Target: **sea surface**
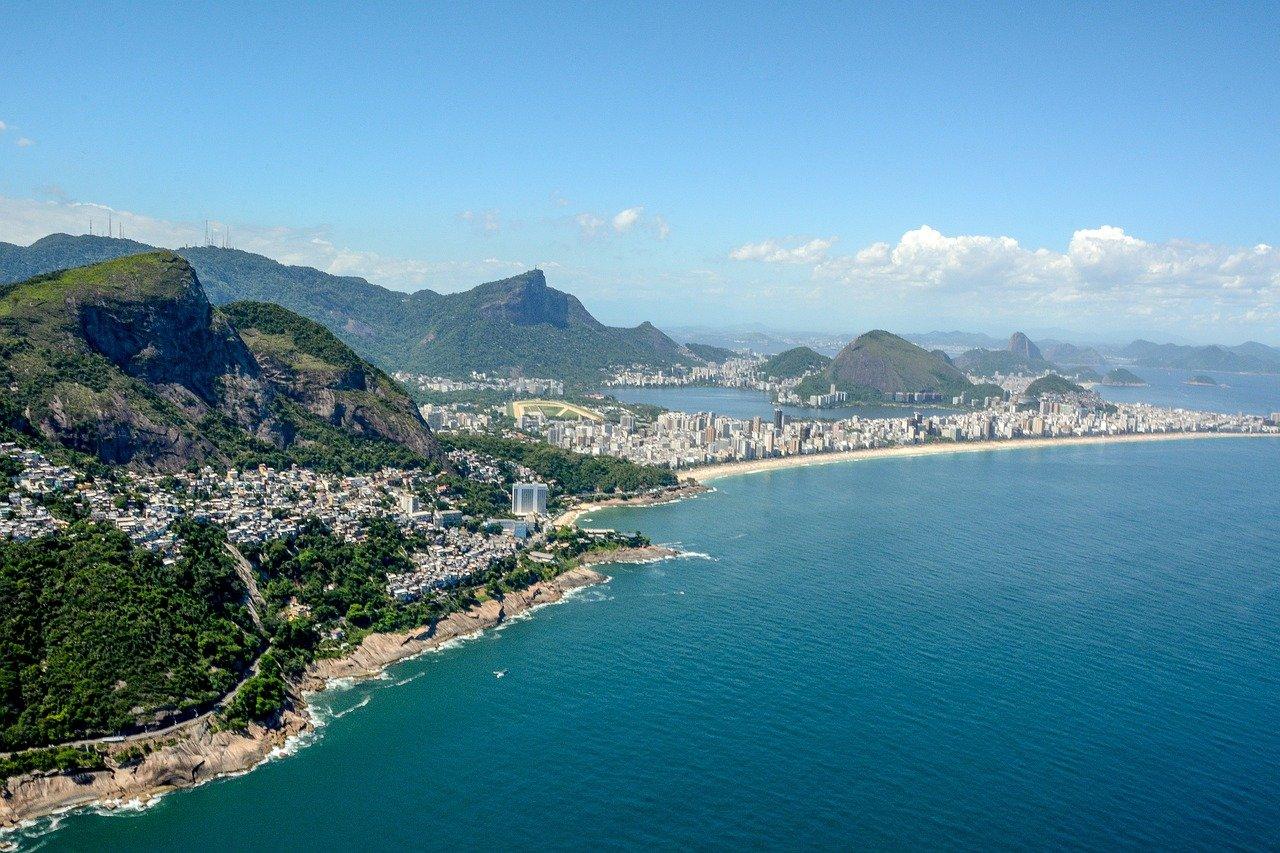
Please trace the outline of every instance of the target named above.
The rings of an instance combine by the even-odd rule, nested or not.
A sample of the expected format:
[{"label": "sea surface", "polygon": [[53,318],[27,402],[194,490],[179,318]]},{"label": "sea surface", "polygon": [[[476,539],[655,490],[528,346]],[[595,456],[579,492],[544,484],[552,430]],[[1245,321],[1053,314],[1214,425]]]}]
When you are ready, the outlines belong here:
[{"label": "sea surface", "polygon": [[70,850],[177,850],[788,849],[1276,849],[1280,837],[1280,439],[1230,439],[1064,447],[879,460],[776,471],[717,480],[715,491],[678,504],[597,512],[591,523],[647,532],[700,555],[645,565],[608,567],[613,581],[454,648],[393,667],[387,678],[324,695],[317,703],[327,723],[310,745],[247,775],[168,795],[145,812],[65,815],[58,830],[23,843]]},{"label": "sea surface", "polygon": [[[1266,415],[1280,411],[1280,374],[1239,374],[1210,371],[1193,371],[1132,367],[1130,370],[1148,383],[1147,387],[1119,388],[1098,386],[1096,390],[1106,399],[1116,402],[1145,402],[1160,406],[1230,413],[1244,413]],[[1186,384],[1186,380],[1197,375],[1207,375],[1217,382],[1218,386],[1194,386]]]}]

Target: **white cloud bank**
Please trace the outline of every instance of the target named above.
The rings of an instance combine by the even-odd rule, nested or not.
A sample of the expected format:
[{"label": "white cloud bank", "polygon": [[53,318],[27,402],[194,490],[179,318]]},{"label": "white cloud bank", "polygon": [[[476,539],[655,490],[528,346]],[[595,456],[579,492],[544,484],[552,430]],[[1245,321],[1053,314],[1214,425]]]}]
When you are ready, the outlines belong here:
[{"label": "white cloud bank", "polygon": [[[264,255],[285,264],[312,266],[335,275],[361,276],[379,284],[400,289],[418,289],[424,287],[440,290],[466,289],[484,281],[516,274],[532,266],[521,261],[490,258],[472,262],[434,261],[390,257],[372,252],[359,251],[334,244],[328,228],[259,227],[210,222],[210,228],[218,244],[229,231],[229,243],[239,249]],[[159,219],[102,205],[54,198],[48,201],[0,196],[0,241],[25,245],[52,233],[86,234],[92,219],[95,234],[105,234],[109,217],[114,229],[122,228],[124,237],[155,246],[171,248],[202,244],[204,237],[204,224]],[[487,226],[482,215],[479,224]]]},{"label": "white cloud bank", "polygon": [[832,241],[790,239],[744,244],[728,254],[736,261],[810,265],[813,279],[820,285],[843,284],[856,296],[885,300],[912,296],[929,297],[931,306],[946,303],[1057,321],[1086,315],[1148,317],[1165,325],[1187,320],[1201,326],[1218,322],[1258,325],[1280,322],[1280,251],[1271,246],[1236,247],[1177,240],[1158,243],[1141,240],[1112,225],[1074,232],[1064,252],[1025,248],[1011,237],[974,235],[947,236],[926,225],[903,234],[896,244],[877,242],[851,254],[831,255]]}]

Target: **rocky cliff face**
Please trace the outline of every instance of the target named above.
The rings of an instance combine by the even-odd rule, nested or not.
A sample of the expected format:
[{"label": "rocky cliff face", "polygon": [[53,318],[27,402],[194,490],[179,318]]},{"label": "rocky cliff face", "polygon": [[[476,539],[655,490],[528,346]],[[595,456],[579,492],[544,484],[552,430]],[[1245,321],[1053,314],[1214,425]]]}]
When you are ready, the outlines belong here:
[{"label": "rocky cliff face", "polygon": [[282,402],[291,402],[303,418],[312,417],[357,437],[398,443],[423,456],[434,452],[434,440],[412,402],[383,374],[368,365],[321,327],[274,305],[281,322],[306,324],[306,331],[339,354],[332,365],[290,344],[277,346],[277,334],[257,351],[250,348],[229,317],[211,306],[188,262],[169,252],[150,252],[38,278],[7,288],[0,296],[0,377],[20,412],[17,426],[109,462],[170,471],[193,463],[227,463],[236,447],[252,439],[285,449],[296,439],[297,419],[282,416]]}]

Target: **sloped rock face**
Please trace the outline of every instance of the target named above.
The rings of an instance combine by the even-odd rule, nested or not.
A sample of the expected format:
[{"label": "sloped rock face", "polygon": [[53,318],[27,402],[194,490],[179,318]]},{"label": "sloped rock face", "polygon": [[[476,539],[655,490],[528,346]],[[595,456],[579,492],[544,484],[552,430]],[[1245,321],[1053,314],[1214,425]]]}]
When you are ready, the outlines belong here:
[{"label": "sloped rock face", "polygon": [[1039,348],[1022,332],[1015,332],[1011,337],[1008,346],[1008,350],[1019,356],[1033,362],[1039,362],[1045,360]]},{"label": "sloped rock face", "polygon": [[80,325],[86,342],[128,374],[153,384],[177,385],[189,391],[210,407],[219,404],[220,378],[231,373],[256,378],[259,367],[232,327],[214,313],[189,264],[177,257],[167,263],[172,286],[161,295],[143,300],[102,296],[79,304]]},{"label": "sloped rock face", "polygon": [[479,312],[490,320],[518,325],[530,325],[545,324],[561,327],[567,326],[569,319],[569,297],[564,293],[550,289],[541,270],[533,270],[514,277],[485,285]]}]

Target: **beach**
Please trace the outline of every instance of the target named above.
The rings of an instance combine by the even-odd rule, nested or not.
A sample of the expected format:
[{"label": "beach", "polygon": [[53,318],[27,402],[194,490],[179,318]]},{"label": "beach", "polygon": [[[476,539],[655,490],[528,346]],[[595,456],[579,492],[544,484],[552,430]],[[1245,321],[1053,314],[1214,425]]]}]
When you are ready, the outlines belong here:
[{"label": "beach", "polygon": [[1219,438],[1279,438],[1278,433],[1246,433],[1181,432],[1177,433],[1156,433],[1011,439],[994,441],[954,442],[872,448],[821,454],[801,455],[716,464],[681,470],[680,475],[703,484],[721,478],[791,468],[888,458],[914,457],[953,453],[965,453],[1080,445],[1130,443]]}]

